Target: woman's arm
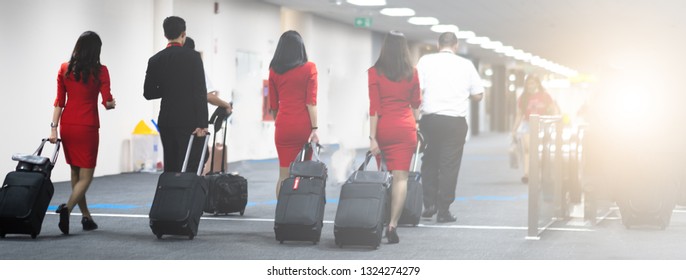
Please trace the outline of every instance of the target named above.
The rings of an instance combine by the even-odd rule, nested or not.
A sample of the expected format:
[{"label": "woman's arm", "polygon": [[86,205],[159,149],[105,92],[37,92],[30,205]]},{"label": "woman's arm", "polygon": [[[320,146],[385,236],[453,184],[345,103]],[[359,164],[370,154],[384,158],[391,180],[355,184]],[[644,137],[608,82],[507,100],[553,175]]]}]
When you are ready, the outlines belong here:
[{"label": "woman's arm", "polygon": [[49,138],[48,138],[51,143],[55,143],[58,136],[57,127],[58,127],[61,116],[63,109],[62,107],[56,106],[54,108],[52,120],[51,125],[51,132]]},{"label": "woman's arm", "polygon": [[312,130],[310,135],[308,139],[308,143],[309,142],[319,143],[319,139],[317,133],[318,128],[317,123],[317,106],[315,105],[308,104],[307,107],[311,122],[311,126]]},{"label": "woman's arm", "polygon": [[376,115],[372,115],[374,116],[370,116],[370,150],[372,154],[377,155],[381,153],[376,137],[377,132],[378,116]]}]

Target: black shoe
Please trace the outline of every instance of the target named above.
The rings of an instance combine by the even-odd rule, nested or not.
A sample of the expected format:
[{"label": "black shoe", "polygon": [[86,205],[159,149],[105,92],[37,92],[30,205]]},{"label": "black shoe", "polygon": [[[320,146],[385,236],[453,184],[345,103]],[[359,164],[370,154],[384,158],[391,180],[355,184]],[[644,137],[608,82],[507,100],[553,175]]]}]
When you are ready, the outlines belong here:
[{"label": "black shoe", "polygon": [[63,204],[59,205],[55,213],[59,213],[59,221],[58,226],[60,230],[63,234],[68,235],[69,233],[69,222],[70,214],[66,205],[67,204]]},{"label": "black shoe", "polygon": [[430,218],[437,213],[438,210],[437,209],[435,206],[431,206],[426,208],[425,208],[421,216],[425,218]]},{"label": "black shoe", "polygon": [[455,216],[450,213],[449,211],[445,211],[445,212],[438,213],[436,222],[439,223],[445,223],[454,222],[457,220]]},{"label": "black shoe", "polygon": [[393,228],[392,230],[388,230],[388,227],[386,230],[386,235],[389,244],[395,244],[399,243],[399,237],[397,233],[397,228]]},{"label": "black shoe", "polygon": [[82,225],[84,231],[90,231],[98,229],[98,225],[94,222],[92,218],[88,217],[83,217],[81,221]]}]

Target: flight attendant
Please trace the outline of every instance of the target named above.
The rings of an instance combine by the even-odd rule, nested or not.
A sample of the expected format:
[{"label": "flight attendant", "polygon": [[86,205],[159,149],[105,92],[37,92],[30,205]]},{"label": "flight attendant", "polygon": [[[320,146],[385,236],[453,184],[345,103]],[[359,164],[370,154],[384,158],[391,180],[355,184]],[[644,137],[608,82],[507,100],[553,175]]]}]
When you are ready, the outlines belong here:
[{"label": "flight attendant", "polygon": [[386,37],[378,59],[373,67],[368,70],[368,80],[370,104],[370,151],[376,155],[383,154],[388,168],[392,174],[391,216],[386,233],[389,243],[398,243],[399,239],[396,229],[406,198],[408,177],[411,160],[417,144],[417,126],[416,121],[419,114],[419,107],[421,103],[420,87],[417,72],[412,65],[406,38],[402,33],[391,31]]},{"label": "flight attendant", "polygon": [[98,92],[102,97],[102,105],[108,110],[115,108],[115,102],[110,91],[110,80],[108,68],[100,63],[100,55],[102,43],[100,38],[95,32],[86,31],[78,38],[69,61],[61,65],[57,78],[57,92],[51,125],[50,142],[55,143],[58,136],[58,125],[60,129],[60,133],[66,161],[71,166],[71,176],[72,192],[66,204],[61,204],[56,211],[60,217],[58,226],[64,235],[69,234],[69,216],[74,207],[78,205],[82,214],[82,228],[87,231],[97,229],[98,225],[94,222],[87,206],[86,193],[93,178],[98,153],[99,137]]},{"label": "flight attendant", "polygon": [[317,72],[316,65],[308,60],[303,40],[299,33],[291,30],[283,33],[279,40],[276,50],[270,64],[269,85],[269,95],[270,111],[275,120],[275,140],[279,161],[279,178],[276,185],[276,194],[278,198],[281,183],[288,175],[290,163],[293,162],[303,145],[309,142],[319,143],[317,132],[317,109],[316,105],[317,89]]}]

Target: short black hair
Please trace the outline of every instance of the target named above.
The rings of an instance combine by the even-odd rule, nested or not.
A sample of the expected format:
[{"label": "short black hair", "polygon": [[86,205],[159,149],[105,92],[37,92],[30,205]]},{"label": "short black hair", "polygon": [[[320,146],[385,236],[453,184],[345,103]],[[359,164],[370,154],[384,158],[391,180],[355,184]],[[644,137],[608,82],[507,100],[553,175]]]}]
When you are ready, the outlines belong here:
[{"label": "short black hair", "polygon": [[189,48],[193,50],[195,50],[195,43],[193,39],[191,37],[187,36],[185,40],[184,46],[183,47]]},{"label": "short black hair", "polygon": [[458,39],[454,32],[444,32],[439,36],[438,43],[440,47],[453,46],[457,44],[458,44]]},{"label": "short black hair", "polygon": [[164,34],[167,39],[172,40],[178,38],[182,32],[186,31],[186,25],[185,21],[181,18],[176,16],[170,16],[165,19],[163,23]]},{"label": "short black hair", "polygon": [[297,31],[289,30],[282,34],[279,40],[273,57],[270,63],[270,68],[274,70],[276,73],[283,74],[289,70],[302,65],[308,62],[308,58],[302,37]]}]

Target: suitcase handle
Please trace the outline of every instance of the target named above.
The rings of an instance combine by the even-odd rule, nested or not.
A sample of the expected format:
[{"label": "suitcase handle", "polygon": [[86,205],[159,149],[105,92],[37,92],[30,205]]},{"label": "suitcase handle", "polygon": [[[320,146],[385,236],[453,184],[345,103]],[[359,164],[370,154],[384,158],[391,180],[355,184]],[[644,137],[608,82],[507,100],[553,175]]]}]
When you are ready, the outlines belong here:
[{"label": "suitcase handle", "polygon": [[[59,152],[61,145],[61,139],[58,138],[55,143],[55,147],[51,160],[52,165],[55,165]],[[47,138],[43,138],[40,145],[39,146],[33,154],[34,155],[40,156],[44,147],[44,145],[50,140]]]},{"label": "suitcase handle", "polygon": [[424,139],[423,134],[419,131],[417,131],[417,145],[416,150],[414,155],[414,159],[411,172],[416,172],[417,170],[418,156],[419,158],[420,149],[423,143],[424,143]]},{"label": "suitcase handle", "polygon": [[[197,174],[199,177],[202,173],[202,167],[204,164],[205,157],[207,150],[207,146],[209,139],[210,132],[206,132],[208,133],[204,136],[205,140],[202,151],[201,156],[198,167]],[[199,137],[191,133],[187,149],[181,172],[186,172],[192,146],[195,137]]]},{"label": "suitcase handle", "polygon": [[317,143],[307,142],[309,143],[304,144],[300,152],[297,154],[296,159],[297,159],[302,162],[303,161],[305,161],[305,156],[308,149],[312,149],[313,155],[313,156],[316,160],[317,161],[321,162],[321,160],[319,154],[322,146]]},{"label": "suitcase handle", "polygon": [[[226,173],[225,167],[226,161],[226,139],[228,122],[232,117],[232,113],[228,113],[221,121],[224,130],[223,135],[223,144],[224,150],[222,153],[222,162],[221,166],[220,173]],[[216,138],[217,132],[222,128],[217,128],[216,121],[217,117],[214,114],[218,114],[216,110],[211,119],[210,120],[210,124],[215,123],[215,133],[213,137],[213,141],[212,152],[210,163],[210,169],[209,173],[214,173],[214,160],[216,148]]]},{"label": "suitcase handle", "polygon": [[[362,163],[358,169],[358,171],[364,171],[369,163],[370,161],[374,156],[371,152],[372,151],[367,151],[364,162]],[[378,171],[387,171],[387,168],[385,158],[382,152],[380,155],[381,159],[379,162],[380,167]]]}]

